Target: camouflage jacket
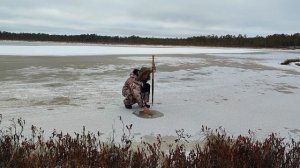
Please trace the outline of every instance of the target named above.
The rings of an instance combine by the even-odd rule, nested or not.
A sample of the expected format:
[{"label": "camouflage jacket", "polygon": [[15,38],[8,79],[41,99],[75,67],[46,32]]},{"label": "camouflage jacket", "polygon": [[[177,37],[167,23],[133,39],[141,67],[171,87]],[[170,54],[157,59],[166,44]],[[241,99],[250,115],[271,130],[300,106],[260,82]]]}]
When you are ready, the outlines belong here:
[{"label": "camouflage jacket", "polygon": [[126,80],[122,89],[122,95],[125,97],[132,97],[133,100],[131,100],[133,104],[134,103],[137,102],[140,107],[142,107],[146,104],[145,103],[142,98],[141,92],[142,86],[143,88],[143,83],[137,80],[137,76],[132,73],[130,73],[130,77]]}]

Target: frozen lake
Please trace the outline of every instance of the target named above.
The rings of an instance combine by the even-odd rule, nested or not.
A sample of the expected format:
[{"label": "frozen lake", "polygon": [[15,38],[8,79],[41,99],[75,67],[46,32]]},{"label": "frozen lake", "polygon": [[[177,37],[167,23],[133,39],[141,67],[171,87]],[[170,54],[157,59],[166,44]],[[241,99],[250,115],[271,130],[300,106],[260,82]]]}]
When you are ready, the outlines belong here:
[{"label": "frozen lake", "polygon": [[[0,112],[3,116],[2,126],[9,124],[9,119],[22,117],[26,122],[27,127],[35,125],[44,129],[46,134],[49,134],[55,129],[71,133],[81,131],[84,125],[88,131],[101,131],[105,137],[111,137],[116,130],[116,140],[122,130],[121,116],[124,124],[133,124],[132,133],[137,137],[160,134],[165,135],[176,135],[175,130],[182,129],[196,139],[200,136],[200,130],[202,125],[212,128],[224,127],[228,133],[235,135],[246,134],[249,129],[255,132],[256,137],[264,137],[272,132],[278,133],[283,137],[292,137],[299,138],[300,132],[300,110],[299,106],[300,94],[300,67],[295,65],[284,66],[279,64],[286,59],[300,58],[300,50],[241,49],[233,48],[184,47],[120,46],[52,43],[20,42],[1,41],[0,46]],[[131,70],[143,66],[150,66],[152,53],[156,55],[157,72],[155,76],[155,93],[153,109],[163,112],[165,117],[153,119],[146,119],[138,118],[131,113],[139,107],[135,106],[132,110],[124,109],[121,89]]]}]

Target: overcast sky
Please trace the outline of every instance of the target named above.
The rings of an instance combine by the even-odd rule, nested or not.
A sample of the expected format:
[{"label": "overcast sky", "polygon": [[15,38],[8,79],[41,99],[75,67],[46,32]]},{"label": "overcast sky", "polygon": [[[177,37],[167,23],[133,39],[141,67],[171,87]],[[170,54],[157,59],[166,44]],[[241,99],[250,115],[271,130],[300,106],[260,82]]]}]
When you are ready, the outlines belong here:
[{"label": "overcast sky", "polygon": [[292,34],[300,32],[300,0],[0,0],[0,31],[41,33],[58,34],[93,34],[115,36],[130,36],[132,35],[152,37],[186,37],[204,35],[225,35],[227,34],[236,35],[240,34],[250,36],[254,36],[258,35],[263,36],[277,33]]}]

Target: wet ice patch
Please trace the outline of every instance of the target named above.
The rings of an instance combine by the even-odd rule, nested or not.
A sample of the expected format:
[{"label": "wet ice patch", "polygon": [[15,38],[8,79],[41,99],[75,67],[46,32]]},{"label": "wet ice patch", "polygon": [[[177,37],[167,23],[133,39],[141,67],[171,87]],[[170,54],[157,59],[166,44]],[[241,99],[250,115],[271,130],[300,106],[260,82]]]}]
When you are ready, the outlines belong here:
[{"label": "wet ice patch", "polygon": [[67,86],[67,84],[61,83],[50,83],[46,84],[43,84],[43,86],[48,87],[60,87]]},{"label": "wet ice patch", "polygon": [[[106,65],[97,65],[92,67],[82,68],[67,67],[55,68],[43,67],[37,66],[33,66],[25,68],[15,70],[16,74],[17,74],[22,77],[18,78],[29,83],[47,83],[42,86],[49,87],[60,87],[66,85],[66,81],[76,81],[87,78],[92,77],[95,79],[98,79],[107,74],[113,72],[113,73],[117,73],[127,71],[131,68],[138,67],[134,65],[130,66],[126,66],[125,64],[117,65],[108,64]],[[10,80],[14,80],[13,78]]]},{"label": "wet ice patch", "polygon": [[283,93],[288,94],[294,93],[294,91],[299,89],[298,87],[286,84],[287,83],[277,83],[273,84],[269,84],[269,86],[273,87],[271,89],[276,91],[279,92]]},{"label": "wet ice patch", "polygon": [[56,97],[52,99],[49,103],[51,105],[69,105],[71,100],[70,99],[69,97]]},{"label": "wet ice patch", "polygon": [[71,100],[70,99],[69,97],[65,97],[61,96],[62,97],[55,97],[49,100],[41,101],[33,102],[32,104],[35,106],[53,105],[70,105]]},{"label": "wet ice patch", "polygon": [[[187,57],[170,57],[162,56],[158,56],[156,57],[155,58],[155,64],[158,66],[163,65],[174,66],[178,66],[186,64],[196,64],[203,63],[206,61],[202,58],[198,58],[186,56]],[[119,59],[123,59],[135,61],[142,61],[151,63],[152,57],[148,56],[149,57],[141,56],[131,56],[129,57],[118,57]]]}]

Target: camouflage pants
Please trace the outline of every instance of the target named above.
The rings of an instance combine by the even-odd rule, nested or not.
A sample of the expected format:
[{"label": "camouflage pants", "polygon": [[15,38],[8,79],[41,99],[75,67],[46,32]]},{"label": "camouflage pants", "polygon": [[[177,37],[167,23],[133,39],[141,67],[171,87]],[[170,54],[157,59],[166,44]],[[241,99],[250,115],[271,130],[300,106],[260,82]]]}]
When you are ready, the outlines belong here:
[{"label": "camouflage pants", "polygon": [[[130,92],[129,94],[127,94],[123,102],[124,102],[124,105],[132,105],[138,102],[136,100],[134,97]],[[144,93],[141,94],[142,99],[144,102],[145,103],[149,102],[149,97],[150,93],[148,92]]]},{"label": "camouflage pants", "polygon": [[[141,96],[141,98],[143,102],[142,104],[144,104],[149,102],[150,90],[150,84],[146,83],[142,89],[141,90],[141,94],[139,95],[135,95],[137,96]],[[124,105],[132,105],[136,103],[138,103],[136,99],[133,94],[130,90],[126,90],[125,93],[125,98],[123,102],[124,102]]]}]

